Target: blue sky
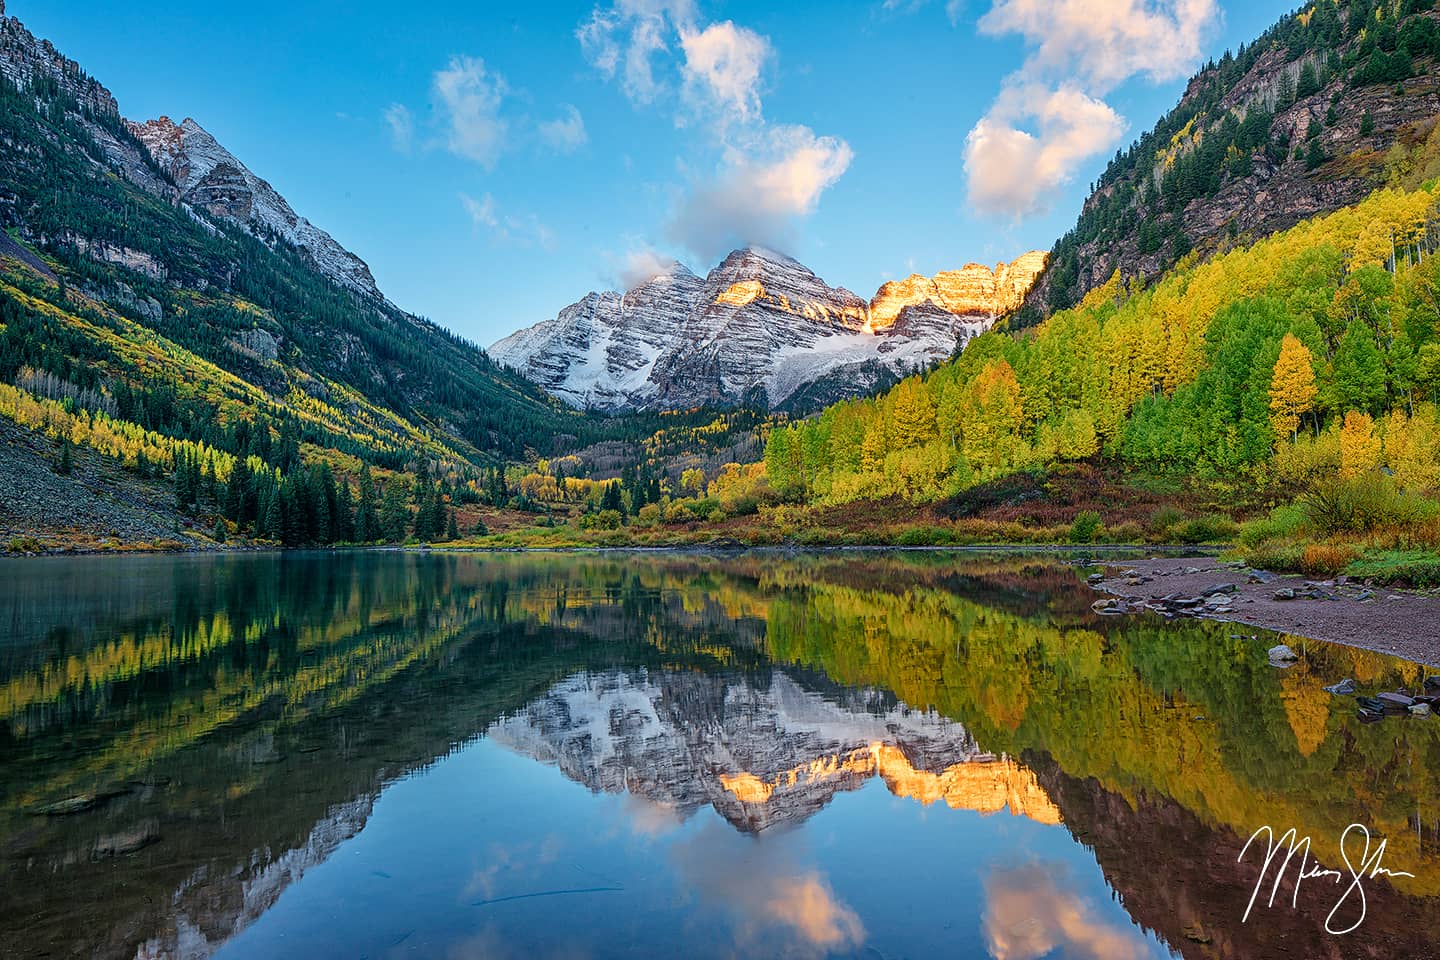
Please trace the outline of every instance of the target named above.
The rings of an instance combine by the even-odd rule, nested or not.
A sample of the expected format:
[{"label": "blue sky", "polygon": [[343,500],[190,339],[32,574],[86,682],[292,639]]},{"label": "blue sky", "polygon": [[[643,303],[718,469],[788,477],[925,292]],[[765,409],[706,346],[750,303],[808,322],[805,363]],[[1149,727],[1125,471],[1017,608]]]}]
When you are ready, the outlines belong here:
[{"label": "blue sky", "polygon": [[390,299],[484,344],[550,316],[591,289],[616,287],[670,256],[702,273],[741,240],[764,243],[796,256],[828,281],[868,296],[887,278],[1003,259],[1050,244],[1072,224],[1090,183],[1111,156],[1174,104],[1196,64],[1253,38],[1290,7],[1270,0],[882,0],[826,3],[659,0],[517,4],[431,0],[410,5],[260,0],[241,5],[96,0],[8,0],[7,9],[110,87],[130,119],[194,117],[305,215],[367,261]]}]

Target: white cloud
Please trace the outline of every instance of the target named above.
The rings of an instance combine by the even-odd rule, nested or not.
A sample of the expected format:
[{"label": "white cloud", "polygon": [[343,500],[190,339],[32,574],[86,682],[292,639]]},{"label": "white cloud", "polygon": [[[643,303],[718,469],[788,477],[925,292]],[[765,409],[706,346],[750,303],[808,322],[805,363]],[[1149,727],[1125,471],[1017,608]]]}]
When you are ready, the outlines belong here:
[{"label": "white cloud", "polygon": [[731,149],[721,170],[713,181],[696,185],[679,205],[666,229],[669,237],[708,261],[731,247],[751,243],[783,248],[791,244],[798,220],[814,212],[822,194],[846,172],[854,153],[846,142],[832,137],[818,137],[805,126],[782,126],[768,129],[749,149]]},{"label": "white cloud", "polygon": [[655,77],[653,58],[668,49],[666,37],[671,30],[689,26],[694,21],[695,13],[692,0],[620,0],[607,10],[597,7],[589,20],[581,25],[576,35],[588,60],[609,80],[620,75],[622,88],[631,100],[638,103],[653,102],[666,85]]},{"label": "white cloud", "polygon": [[1034,49],[1025,69],[1028,73],[1045,72],[1078,79],[1085,90],[1102,95],[1130,77],[1143,74],[1156,83],[1187,77],[1201,58],[1203,37],[1219,18],[1217,0],[997,0],[980,21],[980,30],[993,35],[1020,34]]},{"label": "white cloud", "polygon": [[[1011,87],[1004,91],[992,110],[975,125],[967,136],[964,161],[970,204],[984,215],[1018,217],[1042,211],[1050,194],[1071,180],[1079,164],[1116,146],[1125,131],[1125,122],[1110,106],[1071,87],[1052,91],[1039,87]],[[1034,132],[1020,128],[1028,124]]]},{"label": "white cloud", "polygon": [[492,195],[486,192],[479,201],[462,192],[459,196],[463,207],[476,227],[484,227],[492,229],[498,229],[500,225],[495,212],[495,203]]},{"label": "white cloud", "polygon": [[575,151],[588,142],[588,137],[583,118],[578,108],[572,105],[567,105],[563,108],[562,116],[554,120],[538,123],[538,130],[541,141],[557,152],[568,153]]},{"label": "white cloud", "polygon": [[999,97],[967,136],[964,162],[970,203],[985,214],[1018,218],[1044,210],[1054,191],[1072,180],[1081,164],[1112,149],[1124,134],[1126,121],[1100,98],[1135,75],[1160,83],[1188,75],[1202,58],[1202,42],[1220,15],[1215,0],[997,0],[980,21],[981,32],[997,35],[1020,34],[1032,50],[1021,69],[1004,80]]},{"label": "white cloud", "polygon": [[390,130],[393,143],[396,149],[403,153],[410,153],[413,144],[414,130],[413,118],[409,109],[401,103],[393,103],[383,112],[383,117]]},{"label": "white cloud", "polygon": [[815,211],[821,195],[843,175],[853,158],[850,146],[839,138],[816,135],[809,127],[772,125],[763,116],[762,92],[765,70],[776,52],[769,38],[730,20],[706,24],[699,19],[693,0],[616,0],[611,7],[597,8],[576,33],[586,57],[607,79],[616,80],[633,103],[648,104],[666,96],[677,126],[699,123],[709,136],[692,138],[694,148],[717,150],[720,159],[711,175],[692,178],[677,200],[666,228],[668,240],[708,259],[734,244],[755,243],[776,247],[788,246],[800,221]]},{"label": "white cloud", "polygon": [[556,243],[554,232],[533,214],[523,215],[501,215],[492,194],[486,193],[478,200],[465,193],[459,193],[462,207],[476,229],[488,231],[497,242],[526,247],[538,246],[546,250],[554,250]]},{"label": "white cloud", "polygon": [[669,275],[677,269],[678,261],[653,249],[641,248],[632,250],[625,255],[616,266],[616,278],[622,290],[628,291],[658,276]]},{"label": "white cloud", "polygon": [[[883,0],[881,7],[883,13],[889,15],[907,15],[915,13],[929,5],[929,0]],[[947,0],[944,7],[946,15],[952,25],[958,23],[966,8],[966,0]]]},{"label": "white cloud", "polygon": [[742,121],[759,119],[761,111],[760,88],[761,72],[773,51],[768,38],[726,20],[701,29],[681,28],[680,42],[685,58],[683,70],[687,99],[698,108],[714,107],[724,116],[731,116]]},{"label": "white cloud", "polygon": [[433,89],[447,128],[447,147],[455,154],[475,161],[490,170],[508,144],[508,122],[500,116],[500,108],[509,88],[501,75],[488,71],[482,59],[462,56],[453,57],[447,68],[434,74]]}]

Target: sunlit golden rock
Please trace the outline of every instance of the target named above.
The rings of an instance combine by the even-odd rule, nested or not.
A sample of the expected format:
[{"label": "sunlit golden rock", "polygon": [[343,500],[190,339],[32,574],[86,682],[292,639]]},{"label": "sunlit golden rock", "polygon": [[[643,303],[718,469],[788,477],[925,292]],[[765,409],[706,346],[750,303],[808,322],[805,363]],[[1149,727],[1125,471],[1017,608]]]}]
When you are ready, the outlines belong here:
[{"label": "sunlit golden rock", "polygon": [[764,285],[758,280],[751,279],[736,282],[720,293],[716,298],[715,303],[739,307],[743,307],[766,295]]},{"label": "sunlit golden rock", "polygon": [[906,308],[929,303],[956,315],[1000,316],[1017,308],[1045,265],[1047,255],[1041,251],[1031,251],[1009,263],[1001,262],[993,269],[981,264],[970,263],[958,270],[940,272],[932,278],[914,274],[902,280],[888,282],[881,287],[870,303],[870,329],[883,330],[890,328]]}]

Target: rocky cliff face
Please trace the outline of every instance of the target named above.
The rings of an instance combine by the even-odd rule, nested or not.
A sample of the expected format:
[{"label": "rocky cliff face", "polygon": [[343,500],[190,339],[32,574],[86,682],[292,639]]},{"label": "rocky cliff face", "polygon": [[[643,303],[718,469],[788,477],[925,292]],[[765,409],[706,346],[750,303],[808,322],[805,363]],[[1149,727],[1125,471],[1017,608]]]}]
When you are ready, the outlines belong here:
[{"label": "rocky cliff face", "polygon": [[551,320],[508,336],[491,347],[491,354],[574,406],[611,410],[642,408],[681,409],[706,404],[757,403],[775,408],[801,408],[867,392],[892,379],[943,360],[1017,304],[1044,261],[1044,253],[1033,253],[992,270],[976,264],[932,278],[916,277],[887,285],[868,303],[847,289],[831,287],[796,260],[770,251],[749,247],[733,252],[702,280],[680,265],[626,293],[592,293]]},{"label": "rocky cliff face", "polygon": [[516,751],[559,767],[568,777],[598,792],[635,794],[685,817],[708,805],[738,829],[751,833],[804,820],[823,808],[839,791],[854,790],[878,776],[896,796],[985,813],[1004,811],[1054,824],[1061,816],[1027,767],[984,752],[962,726],[933,714],[890,703],[878,692],[853,694],[857,702],[840,703],[807,690],[782,671],[772,670],[766,683],[684,671],[583,673],[564,681],[514,715],[492,724],[488,736]]},{"label": "rocky cliff face", "polygon": [[888,282],[881,287],[870,303],[871,326],[876,329],[888,328],[896,323],[907,309],[928,305],[954,315],[981,317],[1002,316],[1016,309],[1045,265],[1046,253],[1032,250],[1010,263],[1001,262],[993,269],[981,264],[971,263],[955,271],[942,271],[932,278],[914,274],[903,280]]},{"label": "rocky cliff face", "polygon": [[267,182],[257,177],[192,118],[177,124],[164,116],[142,124],[128,123],[131,130],[175,183],[183,201],[211,216],[235,221],[263,238],[271,234],[305,251],[323,274],[342,285],[369,296],[379,297],[379,291],[367,265],[306,219],[297,215],[286,200]]}]

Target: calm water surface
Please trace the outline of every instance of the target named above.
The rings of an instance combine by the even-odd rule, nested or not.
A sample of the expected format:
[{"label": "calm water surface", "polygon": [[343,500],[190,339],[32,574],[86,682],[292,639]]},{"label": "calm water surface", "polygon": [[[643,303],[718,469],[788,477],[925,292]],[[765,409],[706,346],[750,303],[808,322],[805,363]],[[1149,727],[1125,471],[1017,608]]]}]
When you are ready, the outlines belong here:
[{"label": "calm water surface", "polygon": [[[1366,692],[1421,685],[1425,667],[1349,648],[1305,642],[1299,665],[1279,671],[1264,656],[1277,637],[1227,625],[1096,617],[1081,567],[1042,557],[932,554],[450,556],[365,554],[0,561],[0,955],[7,957],[655,957],[796,956],[1062,958],[1426,957],[1440,951],[1440,719],[1358,724],[1352,703],[1320,688],[1348,675]],[[1236,859],[1258,826],[1298,827],[1326,867],[1341,866],[1340,833],[1353,821],[1388,841],[1384,866],[1415,875],[1367,880],[1363,924],[1344,937],[1323,930],[1341,888],[1317,878],[1241,922],[1259,873],[1259,858]],[[1354,896],[1335,925],[1359,916]]]}]

